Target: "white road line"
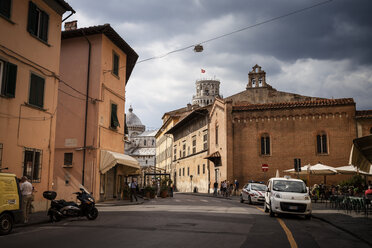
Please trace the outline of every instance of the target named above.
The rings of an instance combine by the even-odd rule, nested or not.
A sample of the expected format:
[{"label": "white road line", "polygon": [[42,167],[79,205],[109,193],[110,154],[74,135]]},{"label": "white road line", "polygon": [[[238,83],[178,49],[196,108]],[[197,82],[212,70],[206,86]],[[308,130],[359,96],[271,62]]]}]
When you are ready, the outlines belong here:
[{"label": "white road line", "polygon": [[200,201],[204,202],[208,202],[208,200],[201,199]]}]

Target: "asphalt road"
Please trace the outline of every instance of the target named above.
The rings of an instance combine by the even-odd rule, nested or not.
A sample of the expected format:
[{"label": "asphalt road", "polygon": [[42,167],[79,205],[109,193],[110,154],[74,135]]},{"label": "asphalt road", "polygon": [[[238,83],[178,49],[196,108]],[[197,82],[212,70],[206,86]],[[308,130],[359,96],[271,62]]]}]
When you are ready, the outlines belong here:
[{"label": "asphalt road", "polygon": [[256,205],[241,204],[238,200],[231,200],[218,198],[176,194],[174,198],[157,199],[148,201],[141,205],[121,206],[105,206],[99,208],[100,216],[94,221],[90,221],[84,218],[69,219],[56,223],[43,224],[15,229],[12,234],[0,237],[0,247],[51,247],[55,248],[62,247],[131,247],[191,247],[195,248],[204,247],[212,247],[216,248],[227,247],[318,247],[356,247],[360,248],[370,247],[346,233],[317,219],[307,220],[301,217],[283,216],[273,218],[262,211],[262,206]]}]

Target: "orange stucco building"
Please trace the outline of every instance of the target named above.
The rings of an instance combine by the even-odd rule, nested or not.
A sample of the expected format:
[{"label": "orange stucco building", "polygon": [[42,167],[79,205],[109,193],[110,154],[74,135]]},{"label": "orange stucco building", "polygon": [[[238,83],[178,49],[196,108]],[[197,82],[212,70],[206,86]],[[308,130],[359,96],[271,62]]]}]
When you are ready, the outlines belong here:
[{"label": "orange stucco building", "polygon": [[62,32],[60,75],[62,80],[59,89],[59,98],[57,112],[57,130],[55,151],[54,188],[60,197],[68,200],[74,198],[73,192],[77,191],[81,184],[91,191],[96,199],[102,200],[120,197],[125,177],[136,172],[139,167],[137,161],[124,154],[125,106],[125,88],[138,57],[136,53],[115,31],[109,24],[79,29],[73,27],[77,23],[68,23],[72,28]]},{"label": "orange stucco building", "polygon": [[74,10],[63,0],[44,1],[40,0],[24,1],[4,0],[0,7],[0,85],[1,89],[0,100],[0,167],[3,172],[15,173],[18,177],[28,176],[36,190],[34,204],[35,210],[47,209],[47,202],[42,196],[43,191],[51,189],[52,185],[57,101],[59,80],[58,79],[59,72],[61,31],[62,15],[67,11],[74,13]]}]

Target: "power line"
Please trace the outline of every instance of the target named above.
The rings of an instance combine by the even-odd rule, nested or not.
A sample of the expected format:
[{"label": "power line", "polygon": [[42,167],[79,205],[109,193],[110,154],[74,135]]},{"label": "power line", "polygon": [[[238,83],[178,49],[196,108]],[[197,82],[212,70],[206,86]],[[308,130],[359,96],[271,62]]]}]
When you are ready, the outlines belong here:
[{"label": "power line", "polygon": [[[248,26],[242,28],[222,35],[214,37],[204,41],[191,45],[171,51],[161,55],[148,58],[136,62],[136,64],[142,63],[150,60],[159,59],[169,55],[173,53],[179,52],[196,46],[197,45],[204,44],[218,39],[238,33],[258,26],[273,22],[280,19],[306,11],[329,3],[333,1],[334,0],[328,0],[310,6],[287,13],[258,23]],[[126,67],[124,66],[125,67],[120,67],[122,68]]]}]

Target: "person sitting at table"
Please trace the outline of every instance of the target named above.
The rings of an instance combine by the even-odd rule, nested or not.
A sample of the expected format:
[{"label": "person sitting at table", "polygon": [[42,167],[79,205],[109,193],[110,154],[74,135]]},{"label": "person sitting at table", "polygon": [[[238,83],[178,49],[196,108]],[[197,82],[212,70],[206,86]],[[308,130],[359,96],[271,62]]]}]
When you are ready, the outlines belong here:
[{"label": "person sitting at table", "polygon": [[372,198],[372,186],[370,185],[369,185],[367,190],[365,192],[365,197],[368,198]]}]

